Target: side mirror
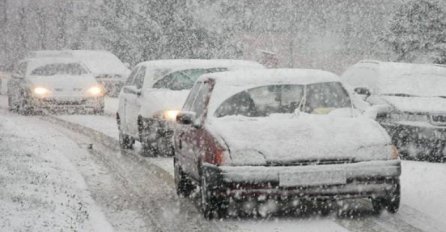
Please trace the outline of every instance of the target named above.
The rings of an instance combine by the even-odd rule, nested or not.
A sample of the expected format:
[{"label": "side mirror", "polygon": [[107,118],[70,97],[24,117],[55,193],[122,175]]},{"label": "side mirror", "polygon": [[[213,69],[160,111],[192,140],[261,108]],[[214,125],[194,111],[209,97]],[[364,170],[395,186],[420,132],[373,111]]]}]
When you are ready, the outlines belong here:
[{"label": "side mirror", "polygon": [[191,125],[195,122],[196,116],[194,112],[182,111],[178,113],[176,117],[176,121],[178,124],[187,125]]},{"label": "side mirror", "polygon": [[359,88],[355,88],[354,90],[358,95],[362,95],[366,97],[366,98],[370,96],[371,94],[370,90],[368,88],[362,87],[357,87]]}]

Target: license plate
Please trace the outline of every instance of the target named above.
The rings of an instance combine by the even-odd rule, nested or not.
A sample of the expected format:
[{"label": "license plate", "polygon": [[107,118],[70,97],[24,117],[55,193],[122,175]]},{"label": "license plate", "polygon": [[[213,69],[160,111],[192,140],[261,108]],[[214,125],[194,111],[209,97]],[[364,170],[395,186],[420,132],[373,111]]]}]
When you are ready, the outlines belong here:
[{"label": "license plate", "polygon": [[304,171],[300,172],[280,173],[279,176],[280,186],[286,187],[301,186],[316,186],[325,185],[342,184],[346,184],[346,180],[347,180],[345,172],[336,170],[337,171]]}]

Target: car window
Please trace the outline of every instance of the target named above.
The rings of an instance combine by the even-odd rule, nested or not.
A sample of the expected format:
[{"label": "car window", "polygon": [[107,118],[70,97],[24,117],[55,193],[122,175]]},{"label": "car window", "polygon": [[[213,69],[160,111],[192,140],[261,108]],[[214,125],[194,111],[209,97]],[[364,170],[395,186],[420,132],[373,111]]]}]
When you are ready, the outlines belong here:
[{"label": "car window", "polygon": [[186,111],[191,111],[191,108],[194,101],[197,95],[202,84],[202,82],[198,83],[195,83],[188,96],[183,107],[183,110]]},{"label": "car window", "polygon": [[167,89],[174,90],[184,90],[191,89],[197,79],[202,75],[208,73],[227,71],[227,68],[209,68],[207,69],[193,69],[185,70],[174,72],[170,74],[158,81],[153,85],[153,88]]},{"label": "car window", "polygon": [[143,85],[145,75],[146,71],[146,67],[142,66],[136,75],[134,79],[133,84],[134,85],[139,89],[141,89]]},{"label": "car window", "polygon": [[223,102],[219,107],[215,113],[216,117],[222,117],[232,115],[241,115],[249,117],[254,117],[267,116],[276,113],[293,113],[299,106],[302,100],[304,93],[304,85],[270,85],[250,89],[237,93]]},{"label": "car window", "polygon": [[49,64],[42,66],[39,67],[35,69],[31,72],[31,75],[42,76],[66,75],[81,75],[86,74],[88,73],[86,69],[82,67],[79,63],[52,63],[54,64]]},{"label": "car window", "polygon": [[132,85],[134,79],[140,68],[141,67],[135,67],[127,79],[126,84],[127,85]]},{"label": "car window", "polygon": [[204,83],[200,85],[200,88],[191,107],[191,109],[190,111],[194,112],[196,114],[197,120],[201,119],[204,115],[206,104],[208,100],[210,92],[210,85],[206,83]]},{"label": "car window", "polygon": [[337,108],[342,108],[351,107],[351,101],[349,96],[347,92],[340,83],[336,82],[331,82],[329,83],[322,83],[312,84],[307,86],[305,104],[303,111],[307,113],[318,114],[324,114],[329,113],[332,109]]}]

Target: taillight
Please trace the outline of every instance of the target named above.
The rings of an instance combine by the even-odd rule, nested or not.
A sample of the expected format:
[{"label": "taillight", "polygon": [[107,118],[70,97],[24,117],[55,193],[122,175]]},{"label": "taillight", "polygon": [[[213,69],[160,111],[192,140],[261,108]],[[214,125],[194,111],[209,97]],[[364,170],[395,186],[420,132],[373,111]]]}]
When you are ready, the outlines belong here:
[{"label": "taillight", "polygon": [[216,152],[214,153],[213,162],[214,165],[219,165],[223,164],[224,160],[224,151],[220,149],[216,149]]},{"label": "taillight", "polygon": [[400,155],[398,150],[396,146],[392,145],[392,148],[391,159],[395,160],[400,158]]}]

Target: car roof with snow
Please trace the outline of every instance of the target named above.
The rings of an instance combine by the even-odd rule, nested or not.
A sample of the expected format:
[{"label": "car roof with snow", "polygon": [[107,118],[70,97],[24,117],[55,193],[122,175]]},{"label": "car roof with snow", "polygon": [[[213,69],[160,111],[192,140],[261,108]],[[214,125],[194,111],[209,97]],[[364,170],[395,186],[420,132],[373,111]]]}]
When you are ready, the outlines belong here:
[{"label": "car roof with snow", "polygon": [[340,82],[339,77],[335,74],[326,71],[309,69],[265,69],[261,70],[242,70],[205,74],[198,79],[196,85],[210,79],[214,80],[215,84],[212,92],[212,96],[209,103],[209,112],[214,112],[222,102],[232,96],[245,90],[257,87],[269,85],[291,84],[300,85],[305,85],[329,82]]},{"label": "car roof with snow", "polygon": [[69,57],[76,58],[82,60],[83,64],[87,66],[90,71],[96,74],[119,74],[123,76],[128,75],[130,71],[115,55],[108,51],[102,50],[40,50],[36,51],[31,51],[26,56],[32,59],[35,58],[71,58]]},{"label": "car roof with snow", "polygon": [[410,63],[390,62],[386,62],[374,60],[363,60],[356,64],[358,66],[378,66],[380,71],[385,78],[392,78],[397,77],[402,75],[413,74],[423,74],[446,75],[446,66],[439,65],[433,64],[422,64]]},{"label": "car roof with snow", "polygon": [[326,71],[310,69],[266,69],[262,70],[242,70],[223,72],[207,74],[202,76],[199,80],[207,79],[210,78],[215,80],[218,84],[233,85],[239,85],[237,86],[245,85],[249,86],[254,85],[258,85],[279,84],[283,83],[292,84],[301,84],[303,85],[324,82],[335,82],[340,81],[337,75]]},{"label": "car roof with snow", "polygon": [[146,78],[145,85],[150,86],[165,76],[174,72],[191,69],[198,69],[221,68],[227,68],[228,70],[249,69],[265,69],[265,67],[257,62],[244,60],[217,59],[212,59],[208,60],[204,59],[172,59],[168,60],[159,60],[149,61],[143,62],[137,65],[137,68],[143,66],[147,68],[146,71]]},{"label": "car roof with snow", "polygon": [[170,69],[171,72],[176,71],[187,69],[202,68],[226,67],[230,69],[236,69],[244,67],[257,68],[265,68],[264,66],[258,63],[253,61],[241,60],[219,59],[208,59],[210,60],[202,59],[173,59],[169,60],[159,60],[142,62],[137,66],[145,66],[151,68],[166,69]]},{"label": "car roof with snow", "polygon": [[24,61],[28,62],[27,74],[28,74],[33,70],[38,67],[49,64],[62,63],[77,63],[81,64],[84,68],[90,72],[90,71],[79,59],[72,57],[40,57],[36,58],[29,58],[22,61]]}]

